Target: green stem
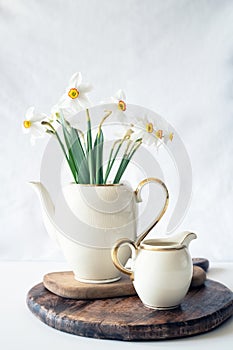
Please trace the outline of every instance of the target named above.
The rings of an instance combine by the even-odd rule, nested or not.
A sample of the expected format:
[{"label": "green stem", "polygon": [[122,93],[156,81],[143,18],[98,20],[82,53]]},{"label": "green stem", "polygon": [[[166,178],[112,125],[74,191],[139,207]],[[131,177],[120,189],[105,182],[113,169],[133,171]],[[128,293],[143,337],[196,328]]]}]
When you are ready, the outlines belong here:
[{"label": "green stem", "polygon": [[94,176],[93,160],[92,145],[92,139],[91,122],[89,112],[88,108],[87,110],[86,108],[87,124],[87,154],[88,164],[90,176],[90,184],[94,184],[95,181]]},{"label": "green stem", "polygon": [[96,184],[103,184],[103,145],[104,139],[102,130],[100,128],[100,130],[97,135],[95,144],[94,153],[96,157],[95,159],[96,161],[95,174],[96,172]]},{"label": "green stem", "polygon": [[[64,115],[61,115],[62,119],[62,126],[63,134],[68,152],[69,156],[69,160],[72,167],[75,171],[77,175],[75,176],[77,177],[79,173],[79,168],[75,158],[73,154],[72,147],[72,143],[74,142],[70,140],[70,135],[68,129],[67,129],[68,127],[72,129],[68,123],[66,121],[63,116]],[[82,183],[83,181],[83,180],[80,175],[79,178],[79,179]]]},{"label": "green stem", "polygon": [[80,134],[83,142],[83,146],[85,147],[83,147],[85,151],[85,154],[87,154],[87,147],[84,134],[82,131],[83,130],[77,129],[76,129],[78,134]]},{"label": "green stem", "polygon": [[130,161],[126,158],[122,158],[121,162],[116,175],[114,179],[113,184],[115,184],[119,183],[120,180],[129,162]]},{"label": "green stem", "polygon": [[[117,140],[113,145],[113,147],[111,149],[108,162],[107,167],[105,174],[104,182],[106,185],[107,180],[113,165],[117,155],[119,152],[123,142],[123,140]],[[113,154],[115,147],[120,141],[120,143],[114,155],[114,158],[113,155]],[[113,160],[111,159],[113,158]]]},{"label": "green stem", "polygon": [[129,142],[128,144],[121,162],[116,175],[113,182],[115,184],[119,183],[119,182],[125,171],[130,161],[137,150],[140,146],[142,142],[142,139],[138,139],[129,150],[130,144]]},{"label": "green stem", "polygon": [[134,146],[129,153],[128,157],[129,161],[130,161],[137,150],[141,145],[142,143],[142,139],[137,140],[135,143],[137,143],[135,147],[135,144]]},{"label": "green stem", "polygon": [[72,128],[71,127],[70,139],[71,147],[70,149],[78,171],[79,182],[82,183],[89,183],[89,172],[85,153],[78,133],[76,129]]},{"label": "green stem", "polygon": [[92,150],[92,139],[91,124],[90,116],[89,111],[90,110],[86,109],[87,123],[87,151],[90,152],[88,151]]}]

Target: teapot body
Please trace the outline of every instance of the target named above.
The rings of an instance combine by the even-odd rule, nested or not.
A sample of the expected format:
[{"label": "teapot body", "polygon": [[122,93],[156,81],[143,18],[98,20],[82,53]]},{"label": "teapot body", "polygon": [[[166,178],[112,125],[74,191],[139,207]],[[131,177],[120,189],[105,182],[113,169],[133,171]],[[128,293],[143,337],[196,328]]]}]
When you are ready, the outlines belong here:
[{"label": "teapot body", "polygon": [[[76,279],[82,282],[93,283],[106,283],[115,281],[120,278],[120,272],[113,263],[111,257],[111,250],[117,240],[124,238],[134,242],[140,242],[158,222],[164,214],[168,206],[169,196],[166,186],[162,181],[156,178],[147,178],[140,182],[135,191],[127,184],[109,184],[103,185],[81,184],[70,184],[64,187],[58,196],[55,205],[53,202],[46,188],[41,183],[35,182],[30,182],[39,196],[41,203],[44,221],[46,227],[51,237],[55,238],[72,270]],[[141,235],[136,240],[137,234],[137,219],[138,214],[137,203],[142,201],[141,196],[141,191],[144,186],[151,183],[155,183],[165,195],[165,200],[162,209],[156,217]],[[130,247],[123,247],[119,253],[119,256],[123,265],[125,264],[130,256]]]},{"label": "teapot body", "polygon": [[[87,185],[71,184],[64,187],[61,195],[58,199],[55,209],[55,215],[54,219],[59,230],[57,236],[60,246],[67,261],[72,268],[75,278],[81,282],[94,283],[106,283],[115,281],[120,278],[120,272],[114,265],[111,259],[111,249],[116,240],[126,236],[130,239],[135,240],[137,231],[137,209],[134,191],[127,184],[117,185],[95,186]],[[124,247],[120,253],[120,259],[125,265],[130,255],[130,248]]]}]

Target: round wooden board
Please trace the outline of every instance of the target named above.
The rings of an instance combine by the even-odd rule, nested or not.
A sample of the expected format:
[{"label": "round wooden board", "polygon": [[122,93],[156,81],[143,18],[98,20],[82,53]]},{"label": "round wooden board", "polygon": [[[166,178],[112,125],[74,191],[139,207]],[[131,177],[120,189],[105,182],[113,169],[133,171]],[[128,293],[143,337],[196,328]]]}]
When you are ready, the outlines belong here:
[{"label": "round wooden board", "polygon": [[108,299],[88,300],[78,300],[62,298],[48,291],[41,283],[35,286],[28,292],[27,303],[30,310],[43,322],[50,326],[59,330],[81,336],[97,338],[123,340],[158,340],[185,337],[202,333],[212,330],[221,324],[233,314],[233,293],[225,286],[217,282],[210,280],[206,280],[204,286],[189,291],[179,308],[165,311],[159,311],[146,308],[137,296],[121,297]]}]

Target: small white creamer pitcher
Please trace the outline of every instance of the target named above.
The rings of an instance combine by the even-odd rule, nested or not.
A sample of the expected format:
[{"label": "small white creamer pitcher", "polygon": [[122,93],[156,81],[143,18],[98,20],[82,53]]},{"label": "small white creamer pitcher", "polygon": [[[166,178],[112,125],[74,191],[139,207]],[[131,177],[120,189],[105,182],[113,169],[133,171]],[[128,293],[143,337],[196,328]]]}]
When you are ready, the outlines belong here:
[{"label": "small white creamer pitcher", "polygon": [[[188,232],[186,231],[166,238],[156,239],[149,239],[136,243],[128,239],[122,239],[116,242],[112,250],[112,258],[115,265],[119,270],[131,277],[136,291],[139,297],[145,306],[154,309],[169,309],[177,307],[185,296],[189,288],[192,279],[193,269],[192,260],[188,248],[190,242],[197,237],[195,233]],[[118,255],[119,247],[128,246],[132,249],[132,265],[131,269],[124,267],[118,259]]]}]

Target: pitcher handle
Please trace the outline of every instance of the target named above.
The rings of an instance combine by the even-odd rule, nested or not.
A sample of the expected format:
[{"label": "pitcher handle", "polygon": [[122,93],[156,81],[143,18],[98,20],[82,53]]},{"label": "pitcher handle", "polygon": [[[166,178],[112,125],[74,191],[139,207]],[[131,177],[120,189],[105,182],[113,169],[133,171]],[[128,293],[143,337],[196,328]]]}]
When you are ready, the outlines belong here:
[{"label": "pitcher handle", "polygon": [[129,275],[132,281],[134,278],[134,274],[132,270],[133,269],[129,269],[123,266],[118,258],[118,252],[120,247],[125,246],[129,246],[131,250],[132,254],[132,260],[134,260],[136,256],[136,253],[138,248],[134,242],[133,241],[126,238],[125,238],[118,240],[114,245],[111,252],[112,260],[117,269],[118,269],[125,274]]},{"label": "pitcher handle", "polygon": [[137,202],[141,202],[142,200],[141,195],[141,191],[144,186],[149,183],[153,182],[157,183],[161,185],[165,191],[166,195],[166,198],[164,206],[161,211],[157,218],[153,220],[153,221],[149,226],[143,233],[139,235],[135,243],[136,247],[138,247],[140,243],[148,234],[155,226],[160,220],[166,211],[168,206],[169,200],[169,193],[167,188],[163,181],[162,181],[159,179],[152,177],[151,178],[147,178],[141,181],[137,187],[135,191],[136,199]]}]

